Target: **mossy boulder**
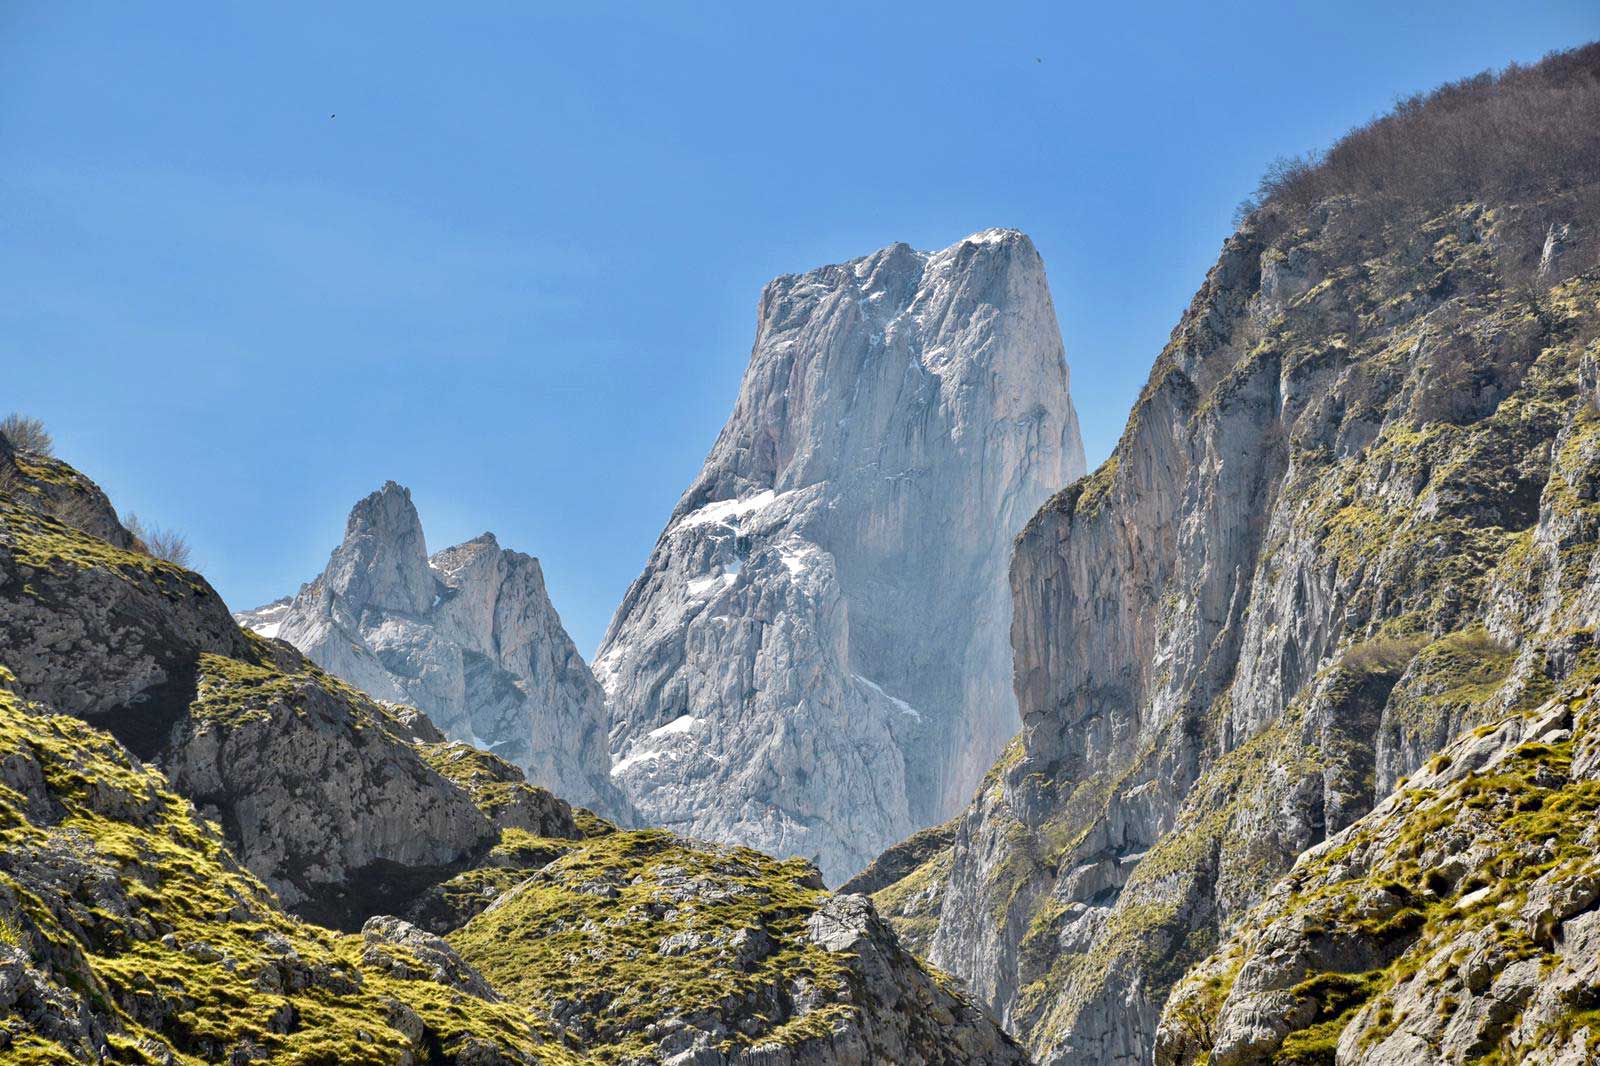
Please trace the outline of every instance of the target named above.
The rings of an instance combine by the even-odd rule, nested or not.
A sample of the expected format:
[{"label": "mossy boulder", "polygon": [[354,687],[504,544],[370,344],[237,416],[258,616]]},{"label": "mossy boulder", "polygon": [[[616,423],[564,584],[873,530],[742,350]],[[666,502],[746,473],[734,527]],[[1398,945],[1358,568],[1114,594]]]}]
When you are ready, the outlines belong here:
[{"label": "mossy boulder", "polygon": [[907,953],[864,896],[826,893],[816,868],[801,860],[778,861],[753,851],[686,840],[660,830],[617,832],[583,842],[507,892],[448,940],[506,996],[569,1028],[602,1063],[654,1061],[783,1064],[842,1062],[1023,1063],[1026,1057],[955,983]]}]

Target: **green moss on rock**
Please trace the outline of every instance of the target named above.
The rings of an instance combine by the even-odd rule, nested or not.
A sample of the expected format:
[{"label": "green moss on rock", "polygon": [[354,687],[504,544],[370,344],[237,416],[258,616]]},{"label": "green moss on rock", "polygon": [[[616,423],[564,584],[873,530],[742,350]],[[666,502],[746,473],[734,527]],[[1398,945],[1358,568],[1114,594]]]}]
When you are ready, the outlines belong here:
[{"label": "green moss on rock", "polygon": [[[734,1008],[765,1016],[771,1023],[757,1031],[729,1035],[734,1044],[794,1041],[830,1029],[832,1016],[848,1009],[849,989],[844,961],[805,938],[806,922],[827,897],[812,867],[800,861],[781,862],[752,851],[692,843],[660,830],[618,832],[586,842],[545,867],[449,938],[459,951],[508,997],[545,1015],[576,1019],[581,1036],[601,1061],[618,1062],[649,1054],[659,1038],[658,1024],[666,1017],[726,1013],[725,1022],[734,1023]],[[808,997],[818,997],[830,1007],[804,1006]]]},{"label": "green moss on rock", "polygon": [[307,925],[285,914],[267,889],[233,860],[217,832],[172,793],[157,770],[133,764],[114,739],[76,719],[31,712],[11,693],[0,689],[0,764],[8,768],[0,792],[0,923],[10,934],[0,939],[0,957],[11,951],[25,968],[23,996],[42,997],[40,1009],[14,1019],[7,1062],[79,1061],[85,1047],[105,1046],[115,1061],[200,1063],[244,1054],[292,1064],[393,1063],[405,1055],[424,1056],[430,1046],[454,1054],[475,1040],[547,1062],[577,1062],[550,1030],[516,1009],[429,981],[402,979],[366,963],[363,938]]}]

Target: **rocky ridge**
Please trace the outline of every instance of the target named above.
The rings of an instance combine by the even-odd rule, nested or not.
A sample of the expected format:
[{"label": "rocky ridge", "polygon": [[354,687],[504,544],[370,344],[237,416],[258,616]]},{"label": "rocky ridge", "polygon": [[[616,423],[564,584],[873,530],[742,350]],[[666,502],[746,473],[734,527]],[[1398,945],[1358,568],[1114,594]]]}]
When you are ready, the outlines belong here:
[{"label": "rocky ridge", "polygon": [[[1169,988],[1221,941],[1262,918],[1248,915],[1301,854],[1356,822],[1460,732],[1536,706],[1583,667],[1593,628],[1595,366],[1600,364],[1595,170],[1577,164],[1537,181],[1464,179],[1435,195],[1400,200],[1369,189],[1422,187],[1435,171],[1363,173],[1361,194],[1323,187],[1315,200],[1269,202],[1233,235],[1161,355],[1109,462],[1050,501],[1019,536],[1012,568],[1015,683],[1024,725],[942,847],[874,895],[880,906],[938,964],[967,979],[1043,1063],[1146,1063],[1150,1059]],[[1595,99],[1595,48],[1502,83],[1519,94],[1516,122],[1567,114]],[[1492,79],[1404,111],[1402,118],[1492,128],[1506,113]],[[1392,152],[1362,156],[1363,168],[1408,165]],[[1282,1009],[1282,998],[1238,1000],[1242,1012]],[[1552,232],[1564,235],[1560,257],[1545,255]],[[1582,159],[1582,151],[1556,147],[1552,158]]]},{"label": "rocky ridge", "polygon": [[990,229],[933,254],[898,244],[852,262],[777,279],[761,295],[755,346],[733,413],[617,612],[594,666],[612,704],[613,775],[649,821],[704,837],[817,858],[831,883],[853,874],[892,841],[952,815],[1017,725],[1005,635],[1011,608],[1003,573],[1010,538],[1049,491],[1082,471],[1083,460],[1058,328],[1040,260],[1026,236]]},{"label": "rocky ridge", "polygon": [[[0,474],[13,488],[0,494],[0,645],[20,697],[70,712],[111,733],[140,759],[161,764],[174,784],[223,825],[235,852],[291,906],[336,925],[359,920],[353,893],[390,895],[385,870],[455,867],[493,844],[493,827],[465,794],[429,767],[418,752],[390,729],[393,712],[317,669],[290,646],[248,635],[235,625],[221,600],[200,575],[93,535],[55,516],[95,512],[95,523],[115,522],[115,516],[88,480],[58,461],[49,464],[0,449]],[[39,481],[55,488],[54,496],[27,490]]]},{"label": "rocky ridge", "polygon": [[568,1026],[582,1045],[599,1048],[603,1061],[664,1062],[688,1066],[802,1066],[813,1064],[889,1062],[1023,1064],[1028,1058],[961,989],[905,951],[864,895],[829,895],[812,865],[799,860],[780,862],[753,851],[682,840],[660,830],[604,835],[539,869],[448,939],[510,999]]},{"label": "rocky ridge", "polygon": [[563,627],[547,593],[538,559],[499,546],[491,533],[429,555],[420,519],[407,490],[392,481],[354,505],[344,535],[323,573],[292,597],[237,615],[240,624],[295,646],[324,669],[377,698],[420,708],[448,737],[488,749],[521,768],[531,782],[613,817],[630,818],[628,805],[611,782],[604,694]]}]

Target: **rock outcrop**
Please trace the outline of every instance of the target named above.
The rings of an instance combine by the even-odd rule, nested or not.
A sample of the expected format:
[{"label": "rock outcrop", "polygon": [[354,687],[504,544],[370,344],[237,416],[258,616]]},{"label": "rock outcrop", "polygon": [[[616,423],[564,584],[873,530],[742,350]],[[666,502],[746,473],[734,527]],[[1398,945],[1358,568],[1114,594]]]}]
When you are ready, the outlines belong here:
[{"label": "rock outcrop", "polygon": [[[1354,823],[1457,734],[1538,703],[1583,668],[1597,618],[1595,389],[1600,313],[1595,171],[1572,149],[1566,171],[1510,166],[1504,180],[1466,169],[1453,180],[1396,176],[1408,159],[1394,137],[1359,158],[1360,193],[1329,190],[1310,204],[1271,200],[1233,235],[1161,355],[1109,462],[1047,503],[1019,538],[1013,565],[1015,682],[1024,728],[956,824],[951,843],[874,896],[884,912],[984,997],[1042,1062],[1088,1066],[1149,1061],[1169,988],[1222,939],[1259,921],[1247,915],[1300,854]],[[1588,49],[1585,72],[1503,104],[1492,80],[1430,102],[1453,122],[1559,124],[1591,95],[1600,50]],[[1571,223],[1562,257],[1543,256],[1552,223]],[[1239,998],[1239,1018],[1288,1004]],[[1424,186],[1429,196],[1398,200],[1381,190]],[[1572,128],[1593,144],[1593,123]]]},{"label": "rock outcrop", "polygon": [[405,488],[390,482],[352,508],[343,542],[334,551],[324,572],[292,597],[237,616],[240,624],[294,645],[323,668],[373,696],[419,708],[449,737],[488,749],[521,768],[531,782],[615,818],[629,819],[627,804],[611,781],[604,694],[566,632],[548,597],[538,559],[500,547],[491,533],[428,556],[421,521]]},{"label": "rock outcrop", "polygon": [[[332,924],[359,923],[367,912],[415,890],[418,871],[433,870],[441,877],[493,845],[494,827],[465,791],[432,768],[405,738],[391,711],[314,667],[292,648],[241,631],[203,576],[96,536],[55,516],[91,516],[85,525],[102,529],[116,518],[89,480],[58,461],[45,467],[19,455],[0,471],[9,487],[0,491],[0,649],[20,697],[73,713],[110,732],[140,758],[163,766],[175,786],[221,823],[237,855],[292,906]],[[30,492],[28,486],[47,477],[52,492]]]},{"label": "rock outcrop", "polygon": [[365,937],[334,933],[287,916],[269,889],[241,867],[216,829],[175,794],[159,772],[133,758],[111,736],[72,717],[53,715],[2,687],[9,674],[0,673],[0,1060],[21,1062],[332,1062],[386,1066],[421,1063],[575,1064],[583,1059],[565,1047],[555,1027],[498,998],[448,946],[393,919],[371,922]]},{"label": "rock outcrop", "polygon": [[[1366,817],[1305,853],[1223,945],[1179,984],[1163,1013],[1156,1051],[1160,1066],[1206,1062],[1216,1066],[1317,1061],[1363,1066],[1490,1061],[1579,1066],[1600,1057],[1600,1025],[1592,1006],[1600,992],[1600,821],[1600,704],[1593,679],[1566,688],[1556,700],[1475,730],[1436,756]],[[1590,648],[1585,673],[1591,676],[1600,660]]]},{"label": "rock outcrop", "polygon": [[1026,1056],[965,993],[903,949],[866,897],[824,892],[816,868],[801,860],[777,861],[749,850],[692,842],[653,829],[596,837],[542,868],[449,937],[456,950],[510,1000],[561,1022],[583,1046],[603,1052],[607,1061],[671,1063],[677,1066],[821,1066],[876,1063],[1024,1065]]},{"label": "rock outcrop", "polygon": [[991,229],[931,255],[898,244],[849,263],[777,279],[761,295],[755,348],[733,413],[613,619],[594,668],[611,699],[614,776],[650,822],[779,854],[815,857],[833,883],[854,873],[893,840],[954,814],[1017,724],[1005,638],[1011,608],[1003,576],[1011,538],[1048,492],[1083,471],[1083,460],[1059,333],[1041,262],[1026,236]]}]

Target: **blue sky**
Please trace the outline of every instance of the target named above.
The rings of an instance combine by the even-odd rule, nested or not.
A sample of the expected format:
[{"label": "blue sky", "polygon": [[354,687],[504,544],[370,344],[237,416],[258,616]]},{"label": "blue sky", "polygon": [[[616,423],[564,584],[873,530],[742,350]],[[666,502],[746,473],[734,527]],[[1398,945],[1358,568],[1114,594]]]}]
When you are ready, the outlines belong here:
[{"label": "blue sky", "polygon": [[1600,4],[1570,3],[1113,4],[156,4],[7,1],[0,8],[0,406],[45,418],[65,456],[103,484],[120,508],[188,533],[202,569],[236,609],[291,591],[321,568],[353,501],[390,477],[411,486],[434,549],[487,530],[542,559],[556,605],[587,655],[730,409],[751,343],[757,294],[770,277],[860,255],[897,239],[931,249],[993,224],[1028,231],[1047,262],[1092,465],[1109,453],[1150,364],[1228,231],[1231,212],[1273,157],[1321,146],[1407,92],[1600,36]]}]

